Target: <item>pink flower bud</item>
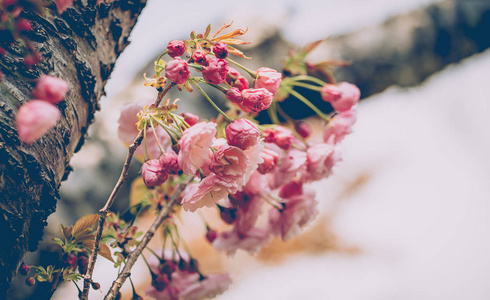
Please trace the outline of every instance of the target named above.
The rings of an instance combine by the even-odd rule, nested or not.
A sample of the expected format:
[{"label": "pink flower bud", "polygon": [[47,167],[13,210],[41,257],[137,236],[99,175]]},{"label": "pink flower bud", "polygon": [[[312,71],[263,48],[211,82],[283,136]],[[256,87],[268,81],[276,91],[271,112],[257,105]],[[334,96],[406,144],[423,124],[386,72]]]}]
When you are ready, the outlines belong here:
[{"label": "pink flower bud", "polygon": [[150,188],[153,188],[162,184],[168,179],[168,175],[165,171],[160,162],[160,160],[156,159],[146,160],[141,169],[142,178],[146,186]]},{"label": "pink flower bud", "polygon": [[201,65],[204,66],[208,66],[210,61],[210,60],[205,51],[203,50],[198,49],[193,53],[192,58],[196,63]]},{"label": "pink flower bud", "polygon": [[181,40],[174,40],[169,42],[167,47],[168,55],[174,58],[179,56],[183,55],[186,49],[185,44],[185,42]]},{"label": "pink flower bud", "polygon": [[209,62],[209,66],[205,67],[203,67],[202,72],[202,74],[205,80],[210,83],[215,84],[220,84],[224,82],[226,80],[228,73],[227,61],[220,59],[214,58]]},{"label": "pink flower bud", "polygon": [[74,0],[55,0],[55,1],[57,8],[59,14],[61,14],[69,7],[73,5]]},{"label": "pink flower bud", "polygon": [[310,136],[311,132],[311,127],[306,123],[302,121],[295,123],[295,129],[296,131],[301,137],[306,138]]},{"label": "pink flower bud", "polygon": [[255,145],[259,142],[260,136],[260,132],[257,127],[254,123],[247,119],[242,118],[234,121],[229,124],[226,128],[226,137],[229,145],[235,146],[242,149],[242,150],[246,150],[251,147]]},{"label": "pink flower bud", "polygon": [[207,234],[206,232],[206,236],[205,236],[209,243],[213,243],[213,242],[217,237],[218,236],[216,231],[211,229],[208,229]]},{"label": "pink flower bud", "polygon": [[187,62],[178,57],[177,57],[167,63],[165,70],[165,76],[170,80],[175,83],[179,84],[183,84],[189,79],[190,75],[190,73]]},{"label": "pink flower bud", "polygon": [[294,196],[303,194],[303,185],[301,181],[298,181],[294,180],[289,183],[285,185],[280,189],[279,194],[280,197],[286,199],[291,197]]},{"label": "pink flower bud", "polygon": [[352,132],[352,127],[355,123],[357,118],[356,117],[356,113],[352,109],[348,111],[342,112],[334,116],[326,127],[323,138],[325,143],[332,143],[336,144],[342,140],[346,135]]},{"label": "pink flower bud", "polygon": [[26,284],[29,286],[33,286],[36,282],[35,278],[31,276],[31,277],[26,278]]},{"label": "pink flower bud", "polygon": [[14,27],[17,31],[22,32],[28,32],[32,30],[32,26],[30,22],[28,20],[21,18],[14,24]]},{"label": "pink flower bud", "polygon": [[236,219],[236,209],[234,208],[229,208],[218,205],[218,207],[220,211],[220,216],[223,221],[229,224],[233,224]]},{"label": "pink flower bud", "polygon": [[60,112],[57,107],[50,103],[42,100],[31,100],[20,107],[20,108],[16,116],[16,125],[19,137],[19,139],[25,143],[30,144],[45,134],[49,130],[55,126],[60,114]]},{"label": "pink flower bud", "polygon": [[277,164],[278,160],[278,153],[272,150],[265,148],[264,148],[261,154],[262,160],[263,158],[263,163],[259,164],[257,170],[262,174],[266,174],[272,172],[275,168]]},{"label": "pink flower bud", "polygon": [[294,138],[294,137],[293,133],[288,129],[284,127],[280,126],[276,126],[273,128],[266,128],[263,132],[264,142],[269,143],[274,143],[281,148],[287,150],[292,147],[291,146],[293,142]]},{"label": "pink flower bud", "polygon": [[238,88],[234,88],[234,87],[230,89],[229,89],[226,94],[227,99],[228,99],[232,102],[238,104],[242,103],[243,100],[242,95],[242,94]]},{"label": "pink flower bud", "polygon": [[47,101],[56,104],[63,101],[69,88],[67,82],[61,79],[51,76],[43,75],[37,82],[35,89],[32,90],[34,97],[38,99]]},{"label": "pink flower bud", "polygon": [[160,163],[164,171],[169,174],[177,174],[180,169],[178,162],[178,155],[173,152],[165,152],[160,158]]},{"label": "pink flower bud", "polygon": [[181,116],[185,119],[184,120],[188,125],[193,126],[199,121],[199,116],[196,115],[191,113],[185,112],[187,113],[181,113],[180,116]]},{"label": "pink flower bud", "polygon": [[328,83],[322,87],[320,92],[323,100],[330,103],[336,101],[341,98],[342,93],[338,87],[337,85]]},{"label": "pink flower bud", "polygon": [[26,276],[29,272],[29,268],[30,270],[29,266],[24,264],[25,265],[22,265],[19,271],[21,275]]},{"label": "pink flower bud", "polygon": [[244,77],[242,76],[240,76],[234,81],[233,86],[234,87],[238,88],[241,92],[242,91],[249,88],[249,84],[248,80]]},{"label": "pink flower bud", "polygon": [[282,74],[273,69],[265,67],[264,67],[257,69],[257,76],[254,82],[254,88],[258,89],[259,88],[264,88],[266,89],[274,95],[276,94],[278,88],[279,88],[282,78]]},{"label": "pink flower bud", "polygon": [[360,92],[359,88],[355,85],[350,83],[345,82],[341,82],[338,87],[342,94],[341,98],[336,101],[332,101],[331,104],[334,109],[339,112],[349,111],[353,106],[357,104],[360,98]]},{"label": "pink flower bud", "polygon": [[321,90],[321,95],[323,100],[330,103],[335,111],[341,112],[350,110],[353,106],[357,104],[360,98],[360,91],[358,87],[352,84],[345,82],[341,82],[338,86],[331,84],[326,84]]},{"label": "pink flower bud", "polygon": [[273,99],[273,94],[263,87],[258,89],[247,89],[242,91],[243,102],[242,105],[244,112],[259,112],[266,109],[270,107]]},{"label": "pink flower bud", "polygon": [[215,44],[213,48],[213,51],[216,57],[220,59],[225,59],[228,55],[228,49],[226,44],[222,42],[219,42]]}]

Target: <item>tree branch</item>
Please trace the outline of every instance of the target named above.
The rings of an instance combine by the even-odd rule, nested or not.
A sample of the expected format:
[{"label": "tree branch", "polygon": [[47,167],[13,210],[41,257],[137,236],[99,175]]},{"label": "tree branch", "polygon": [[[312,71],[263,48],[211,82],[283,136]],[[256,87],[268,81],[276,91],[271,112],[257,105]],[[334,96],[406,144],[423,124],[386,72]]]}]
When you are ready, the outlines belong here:
[{"label": "tree branch", "polygon": [[176,202],[182,192],[188,184],[192,181],[194,177],[192,175],[185,183],[181,183],[170,200],[168,201],[166,206],[161,209],[159,214],[148,231],[145,234],[140,242],[136,248],[128,257],[124,267],[118,276],[116,280],[114,280],[112,285],[110,289],[104,298],[106,300],[111,300],[115,298],[119,292],[126,279],[131,275],[131,270],[134,264],[135,263],[145,247],[146,247],[153,237],[156,231],[168,217],[172,211],[172,207]]},{"label": "tree branch", "polygon": [[[135,152],[140,145],[143,139],[143,130],[140,130],[132,144],[130,145],[126,159],[120,176],[104,207],[99,212],[99,219],[93,248],[89,259],[87,271],[84,277],[83,291],[80,299],[87,300],[89,291],[92,280],[92,276],[98,252],[100,251],[100,240],[102,236],[104,223],[107,217],[110,208],[114,202],[117,195],[120,189],[127,179],[129,170],[129,167]],[[165,89],[160,91],[154,104],[157,108],[170,89],[174,87],[176,83],[170,83]]]}]

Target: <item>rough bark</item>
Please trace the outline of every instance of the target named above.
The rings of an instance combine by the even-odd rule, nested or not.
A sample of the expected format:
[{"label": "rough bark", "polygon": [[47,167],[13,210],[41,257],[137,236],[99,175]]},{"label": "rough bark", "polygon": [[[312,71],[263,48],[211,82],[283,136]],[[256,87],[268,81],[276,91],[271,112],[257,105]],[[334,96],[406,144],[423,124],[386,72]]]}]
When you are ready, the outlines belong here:
[{"label": "rough bark", "polygon": [[[56,10],[53,2],[47,8],[44,16],[26,12],[24,17],[32,21],[33,29],[30,37],[35,43],[43,58],[42,64],[31,69],[24,66],[21,61],[20,47],[14,44],[0,61],[4,79],[0,86],[0,229],[4,234],[1,241],[0,256],[0,299],[4,299],[8,288],[26,251],[35,250],[43,232],[47,217],[54,211],[59,198],[58,191],[61,182],[70,172],[69,161],[73,154],[82,146],[87,129],[99,107],[98,102],[103,93],[103,89],[118,56],[128,44],[128,36],[147,0],[124,0],[95,6],[95,1],[78,0],[75,7],[70,8],[60,16]],[[14,121],[15,114],[19,106],[31,98],[31,91],[37,77],[42,74],[50,74],[63,79],[69,83],[70,89],[66,100],[59,105],[62,115],[55,128],[42,138],[29,146],[20,142],[17,136]]]}]

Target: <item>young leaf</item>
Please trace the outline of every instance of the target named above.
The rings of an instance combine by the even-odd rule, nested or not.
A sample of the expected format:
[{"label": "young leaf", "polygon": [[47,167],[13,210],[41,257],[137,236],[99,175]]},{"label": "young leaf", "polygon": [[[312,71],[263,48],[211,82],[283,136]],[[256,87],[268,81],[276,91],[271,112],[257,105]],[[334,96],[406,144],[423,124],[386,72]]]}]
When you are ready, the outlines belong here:
[{"label": "young leaf", "polygon": [[204,34],[204,39],[207,39],[209,35],[211,28],[211,24],[209,24],[206,29],[205,33]]},{"label": "young leaf", "polygon": [[74,236],[78,233],[90,228],[96,224],[99,218],[99,215],[95,214],[90,214],[92,215],[87,215],[81,218],[77,221],[73,227],[72,234]]},{"label": "young leaf", "polygon": [[[100,255],[105,258],[111,261],[111,262],[115,262],[114,261],[111,255],[110,248],[106,245],[102,243],[99,244],[100,249],[99,254]],[[90,249],[93,249],[94,243],[94,241],[92,240],[87,240],[83,242],[83,246],[84,245]]]}]

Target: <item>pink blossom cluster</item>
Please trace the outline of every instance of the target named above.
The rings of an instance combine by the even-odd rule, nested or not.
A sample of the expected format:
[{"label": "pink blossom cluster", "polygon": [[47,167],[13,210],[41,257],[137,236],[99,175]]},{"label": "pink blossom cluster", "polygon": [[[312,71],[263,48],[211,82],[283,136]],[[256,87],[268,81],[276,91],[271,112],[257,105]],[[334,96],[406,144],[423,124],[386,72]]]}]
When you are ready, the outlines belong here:
[{"label": "pink blossom cluster", "polygon": [[230,276],[226,273],[201,275],[197,267],[197,261],[191,258],[189,258],[187,254],[180,251],[178,258],[173,258],[170,252],[166,252],[162,257],[153,256],[148,259],[148,263],[150,267],[152,276],[152,284],[146,289],[146,294],[153,298],[160,300],[177,300],[181,299],[194,300],[208,299],[218,296],[228,289],[231,282]]},{"label": "pink blossom cluster", "polygon": [[15,118],[19,139],[25,143],[30,144],[44,135],[49,130],[55,126],[60,115],[60,111],[56,106],[59,102],[63,101],[68,90],[68,84],[64,80],[51,76],[41,76],[32,92],[35,99],[29,101],[21,106],[18,111]]}]

